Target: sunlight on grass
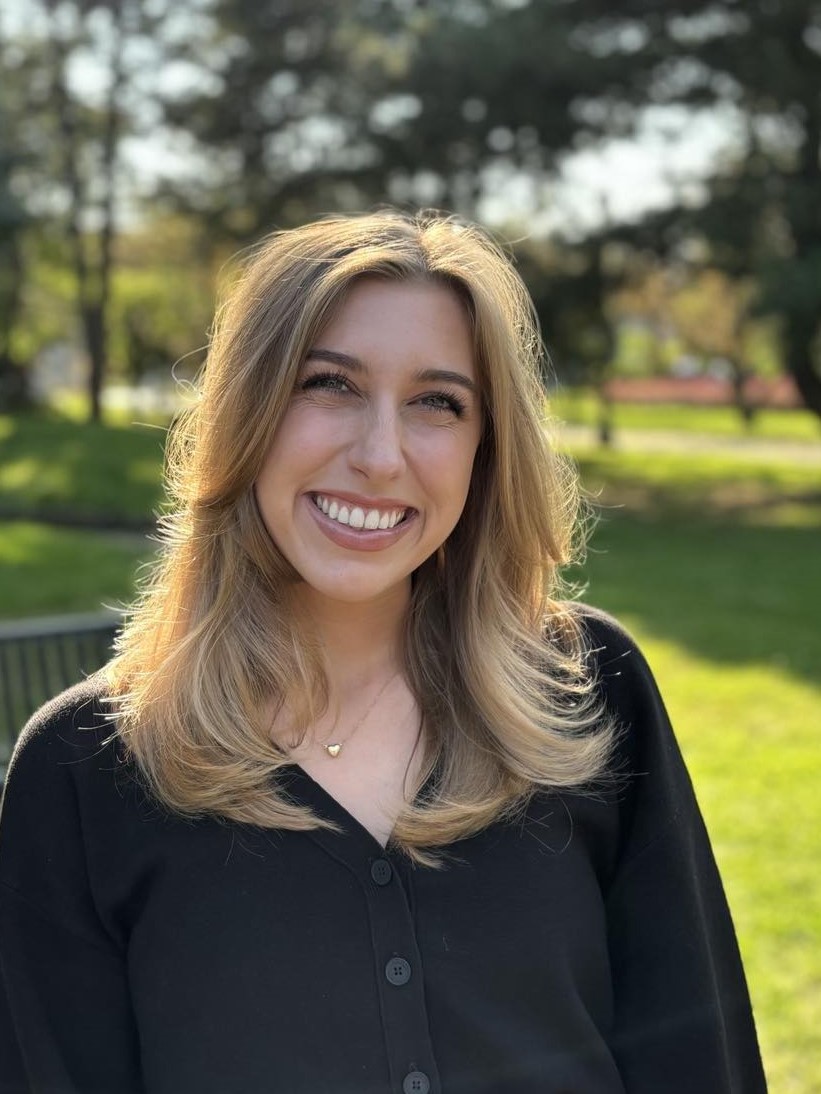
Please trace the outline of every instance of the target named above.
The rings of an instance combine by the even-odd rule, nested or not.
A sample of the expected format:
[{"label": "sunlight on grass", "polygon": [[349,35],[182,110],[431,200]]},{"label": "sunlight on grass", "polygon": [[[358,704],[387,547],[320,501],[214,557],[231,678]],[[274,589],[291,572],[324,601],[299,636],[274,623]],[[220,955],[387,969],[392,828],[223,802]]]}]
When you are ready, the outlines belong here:
[{"label": "sunlight on grass", "polygon": [[0,489],[5,493],[30,494],[35,492],[42,499],[64,495],[71,489],[72,484],[68,466],[54,463],[45,464],[42,460],[33,456],[7,461],[0,470]]},{"label": "sunlight on grass", "polygon": [[150,426],[127,428],[97,425],[80,425],[64,419],[22,415],[15,417],[0,417],[0,425],[7,433],[0,472],[0,503],[7,511],[37,517],[47,513],[85,518],[148,520],[163,498],[161,484],[165,430]]},{"label": "sunlight on grass", "polygon": [[[766,409],[758,412],[751,426],[747,428],[736,408],[721,406],[693,406],[664,403],[659,404],[621,403],[614,406],[612,416],[615,429],[666,430],[713,434],[719,436],[814,442],[821,442],[821,420],[813,413],[804,409],[776,410]],[[601,403],[595,392],[584,388],[560,388],[550,397],[550,411],[557,419],[573,424],[597,426],[601,417]]]},{"label": "sunlight on grass", "polygon": [[93,611],[107,605],[115,606],[133,597],[135,571],[139,562],[152,554],[152,545],[141,537],[110,537],[96,533],[55,528],[28,522],[6,523],[0,532],[0,616],[4,618],[20,618],[33,615]]},{"label": "sunlight on grass", "polygon": [[731,516],[740,523],[771,525],[767,510],[773,509],[780,523],[821,523],[821,465],[751,459],[729,453],[678,452],[652,453],[571,447],[569,452],[579,468],[586,491],[606,513],[608,507],[624,508],[645,514],[650,521],[662,514],[690,512],[702,516],[709,512]]}]

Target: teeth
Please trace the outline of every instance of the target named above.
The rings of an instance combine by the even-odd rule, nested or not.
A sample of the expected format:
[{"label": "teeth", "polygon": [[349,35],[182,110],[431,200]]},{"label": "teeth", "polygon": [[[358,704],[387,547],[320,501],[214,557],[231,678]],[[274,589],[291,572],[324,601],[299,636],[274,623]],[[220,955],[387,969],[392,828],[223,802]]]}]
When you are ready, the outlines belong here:
[{"label": "teeth", "polygon": [[366,510],[358,506],[349,506],[322,495],[317,495],[314,500],[317,507],[331,519],[356,529],[375,530],[379,529],[383,530],[395,527],[405,514],[404,509],[381,512],[377,509]]}]

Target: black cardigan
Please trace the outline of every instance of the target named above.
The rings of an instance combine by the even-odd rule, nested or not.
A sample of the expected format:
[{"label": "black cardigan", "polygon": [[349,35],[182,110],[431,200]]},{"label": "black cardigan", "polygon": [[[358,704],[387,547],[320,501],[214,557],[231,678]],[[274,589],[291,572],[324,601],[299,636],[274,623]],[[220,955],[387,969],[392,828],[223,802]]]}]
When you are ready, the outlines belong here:
[{"label": "black cardigan", "polygon": [[627,776],[619,790],[600,794],[538,793],[518,822],[498,823],[450,847],[445,867],[414,868],[402,854],[385,850],[302,769],[291,769],[287,792],[338,823],[342,833],[269,831],[210,819],[184,820],[152,802],[108,735],[98,679],[73,688],[44,708],[26,727],[9,770],[0,825],[0,1094],[123,1094],[427,1094],[757,1094],[766,1090],[748,996],[729,913],[689,780],[649,669],[630,639],[606,617],[594,612],[588,619],[601,687],[624,729],[618,756]]}]

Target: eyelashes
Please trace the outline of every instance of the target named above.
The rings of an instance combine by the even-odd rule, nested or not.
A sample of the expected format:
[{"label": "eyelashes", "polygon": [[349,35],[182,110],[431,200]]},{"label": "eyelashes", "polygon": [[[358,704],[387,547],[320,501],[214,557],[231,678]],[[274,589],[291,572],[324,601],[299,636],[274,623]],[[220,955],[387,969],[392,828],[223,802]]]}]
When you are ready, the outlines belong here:
[{"label": "eyelashes", "polygon": [[346,391],[350,390],[347,374],[341,371],[329,371],[311,375],[300,383],[299,387],[301,391],[315,390]]},{"label": "eyelashes", "polygon": [[[341,370],[315,373],[300,381],[298,385],[300,392],[317,392],[335,394],[352,394],[357,391],[351,384],[349,375]],[[413,401],[437,412],[453,414],[457,419],[463,417],[468,408],[466,403],[461,397],[450,391],[439,390],[425,393]]]},{"label": "eyelashes", "polygon": [[458,397],[448,392],[433,392],[423,396],[421,400],[424,404],[431,407],[432,409],[447,412],[452,412],[457,417],[462,417],[465,413],[467,409],[466,403]]}]

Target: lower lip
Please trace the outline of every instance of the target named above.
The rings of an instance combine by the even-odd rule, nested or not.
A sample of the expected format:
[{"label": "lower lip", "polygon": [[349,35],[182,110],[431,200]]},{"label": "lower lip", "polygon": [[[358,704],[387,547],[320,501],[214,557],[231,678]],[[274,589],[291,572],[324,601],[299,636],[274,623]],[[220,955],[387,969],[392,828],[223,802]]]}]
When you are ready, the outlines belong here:
[{"label": "lower lip", "polygon": [[305,501],[313,518],[324,535],[334,543],[344,548],[363,551],[377,551],[392,545],[404,536],[417,517],[416,511],[411,512],[399,523],[392,528],[371,530],[365,529],[356,529],[333,520],[320,510],[310,496],[305,496]]}]

